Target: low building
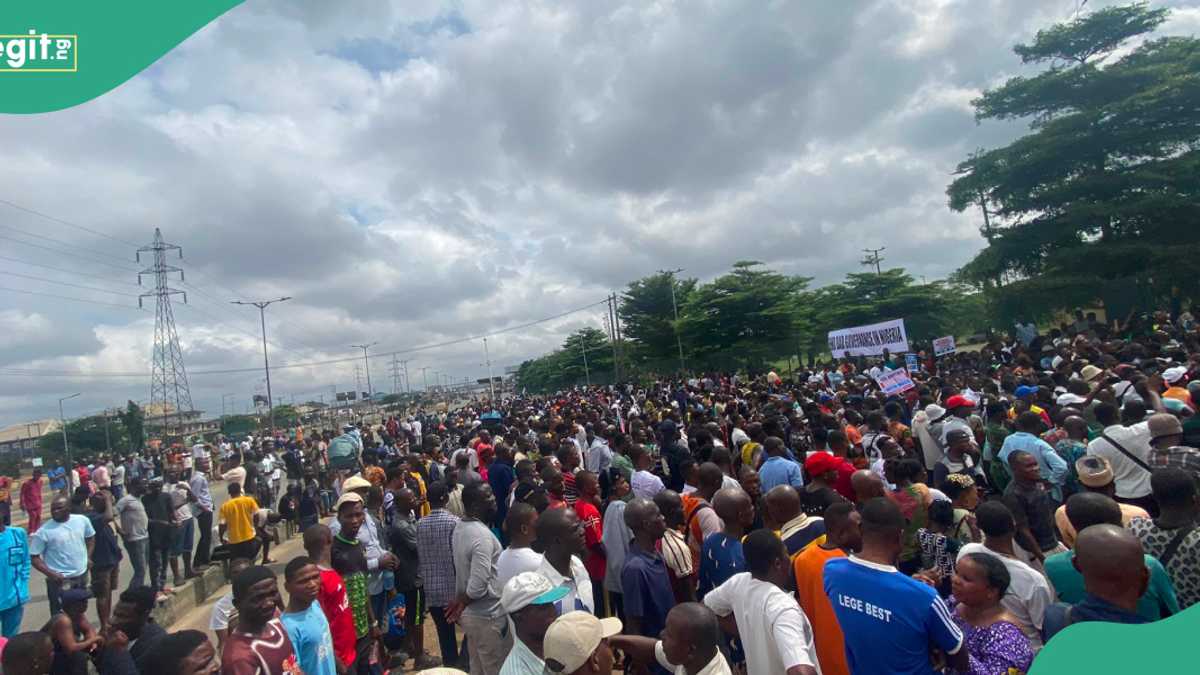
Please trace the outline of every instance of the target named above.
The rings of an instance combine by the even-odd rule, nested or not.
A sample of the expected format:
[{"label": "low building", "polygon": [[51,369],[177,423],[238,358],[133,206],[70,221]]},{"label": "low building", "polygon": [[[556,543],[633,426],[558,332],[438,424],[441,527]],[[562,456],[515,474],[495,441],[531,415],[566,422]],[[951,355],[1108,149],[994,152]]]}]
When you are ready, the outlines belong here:
[{"label": "low building", "polygon": [[61,425],[58,419],[48,419],[26,422],[0,428],[0,455],[12,453],[18,453],[25,458],[37,452],[39,438],[48,433],[61,431]]}]

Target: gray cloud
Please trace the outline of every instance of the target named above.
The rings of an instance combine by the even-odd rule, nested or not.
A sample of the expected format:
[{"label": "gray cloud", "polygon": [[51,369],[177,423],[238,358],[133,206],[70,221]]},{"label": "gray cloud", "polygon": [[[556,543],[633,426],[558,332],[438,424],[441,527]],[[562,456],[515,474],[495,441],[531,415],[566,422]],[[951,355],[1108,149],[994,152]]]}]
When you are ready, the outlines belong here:
[{"label": "gray cloud", "polygon": [[[862,247],[887,246],[887,263],[933,279],[949,274],[981,248],[977,214],[948,211],[944,191],[955,165],[976,148],[998,146],[1024,131],[1021,123],[976,123],[968,102],[983,89],[1026,71],[1010,48],[1072,8],[1035,0],[785,3],[644,3],[610,0],[582,3],[303,1],[240,5],[113,93],[68,111],[4,119],[1,197],[110,234],[116,242],[0,205],[0,234],[70,252],[65,256],[0,238],[0,254],[88,275],[84,278],[11,262],[11,270],[136,295],[131,243],[148,243],[156,226],[186,253],[188,305],[176,309],[196,404],[217,413],[224,393],[242,406],[263,389],[257,315],[227,303],[235,297],[294,296],[267,312],[273,362],[282,365],[352,356],[351,343],[379,341],[370,369],[377,388],[390,389],[386,352],[450,341],[550,316],[592,303],[655,269],[681,267],[703,280],[725,272],[732,261],[749,257],[826,284],[858,269]],[[148,371],[154,314],[136,311],[133,297],[0,276],[0,286],[124,305],[126,309],[0,291],[5,334],[0,340],[0,424],[49,416],[63,392],[83,391],[73,414],[148,396],[147,378],[105,374]],[[602,325],[599,307],[489,339],[495,372],[556,346],[571,329]],[[273,371],[274,392],[303,399],[353,387],[355,361]],[[473,379],[484,375],[482,342],[474,341],[404,355],[416,385],[434,372]],[[1194,3],[1174,0],[1179,10],[1165,32],[1193,33],[1200,22]],[[74,377],[21,375],[13,368],[89,373]],[[58,243],[15,235],[7,226],[54,238]]]}]

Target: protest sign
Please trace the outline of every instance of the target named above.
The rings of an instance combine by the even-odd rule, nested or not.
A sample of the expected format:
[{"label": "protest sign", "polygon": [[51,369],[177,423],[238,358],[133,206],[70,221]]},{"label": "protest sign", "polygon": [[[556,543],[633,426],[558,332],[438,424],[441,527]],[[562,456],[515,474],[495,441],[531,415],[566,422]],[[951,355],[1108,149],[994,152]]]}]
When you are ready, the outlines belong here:
[{"label": "protest sign", "polygon": [[944,336],[933,340],[933,347],[934,355],[938,357],[945,355],[954,353],[956,350],[955,340],[953,336]]},{"label": "protest sign", "polygon": [[852,356],[879,355],[886,349],[893,354],[909,351],[908,342],[903,319],[898,319],[879,323],[830,331],[828,335],[828,346],[831,353],[835,358],[840,358],[848,353]]},{"label": "protest sign", "polygon": [[910,373],[919,371],[920,369],[917,354],[909,352],[905,356],[906,366]]},{"label": "protest sign", "polygon": [[897,369],[879,375],[876,379],[877,382],[886,395],[899,394],[915,387],[907,371],[903,369]]}]

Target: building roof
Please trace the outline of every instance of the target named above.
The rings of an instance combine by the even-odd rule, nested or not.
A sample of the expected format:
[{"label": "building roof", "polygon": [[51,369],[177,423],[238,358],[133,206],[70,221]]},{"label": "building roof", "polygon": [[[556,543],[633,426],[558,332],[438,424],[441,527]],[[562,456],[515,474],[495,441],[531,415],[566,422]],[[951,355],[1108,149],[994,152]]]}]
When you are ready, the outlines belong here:
[{"label": "building roof", "polygon": [[60,430],[60,422],[56,419],[44,419],[26,422],[0,428],[0,443],[5,443],[37,438],[44,434]]}]

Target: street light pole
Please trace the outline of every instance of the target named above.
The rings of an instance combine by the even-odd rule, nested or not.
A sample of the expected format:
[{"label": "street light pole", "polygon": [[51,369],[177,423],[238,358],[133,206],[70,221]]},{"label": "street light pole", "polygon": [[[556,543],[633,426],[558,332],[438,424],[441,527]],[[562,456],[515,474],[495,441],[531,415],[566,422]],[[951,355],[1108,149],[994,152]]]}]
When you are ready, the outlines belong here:
[{"label": "street light pole", "polygon": [[363,349],[364,366],[366,375],[367,388],[369,396],[373,396],[373,389],[371,385],[368,359],[367,354],[369,347],[377,345],[379,342],[371,342],[373,343],[358,345],[351,345],[351,347]]},{"label": "street light pole", "polygon": [[665,271],[664,272],[670,274],[670,285],[671,295],[674,317],[674,327],[677,340],[677,344],[681,373],[686,371],[679,328],[679,318],[675,290],[675,275],[684,271],[683,267],[678,269]]},{"label": "street light pole", "polygon": [[273,300],[244,302],[235,300],[231,304],[256,306],[260,311],[260,321],[262,333],[264,364],[266,379],[268,406],[269,432],[273,437],[274,433],[273,402],[269,368],[268,348],[267,343],[265,321],[265,308],[275,303],[290,300],[291,296],[285,296]]},{"label": "street light pole", "polygon": [[[66,459],[68,479],[68,483],[72,483],[69,478],[72,463],[68,440],[63,404],[64,401],[72,399],[81,395],[81,393],[74,393],[74,394],[58,399],[60,414],[60,422],[64,445],[64,451]],[[74,490],[75,485],[71,485],[71,490]]]},{"label": "street light pole", "polygon": [[495,392],[492,371],[492,365],[490,359],[490,355],[487,338],[483,338],[483,343],[485,351],[485,359],[488,370],[488,379],[491,403],[493,407],[495,404]]}]

